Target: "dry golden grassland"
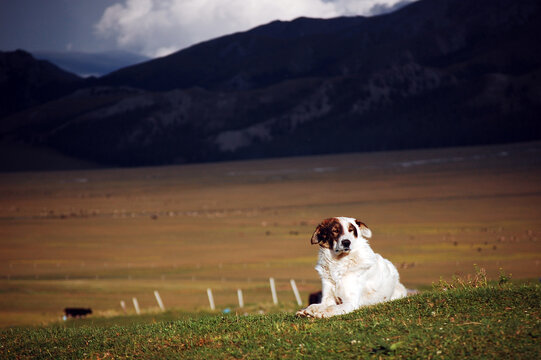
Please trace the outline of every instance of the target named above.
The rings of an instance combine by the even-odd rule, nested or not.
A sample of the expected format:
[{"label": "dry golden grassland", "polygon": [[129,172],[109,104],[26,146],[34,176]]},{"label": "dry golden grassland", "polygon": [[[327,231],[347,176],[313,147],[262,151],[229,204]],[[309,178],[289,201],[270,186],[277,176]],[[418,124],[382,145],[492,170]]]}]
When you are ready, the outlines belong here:
[{"label": "dry golden grassland", "polygon": [[166,307],[192,311],[208,308],[206,289],[212,287],[218,309],[237,306],[237,288],[243,289],[245,302],[253,312],[272,303],[268,282],[270,275],[276,278],[280,303],[295,307],[288,279],[295,278],[305,302],[309,292],[319,289],[318,277],[314,269],[318,247],[309,245],[311,235],[319,220],[334,216],[352,216],[364,221],[373,230],[372,247],[396,265],[406,286],[413,288],[427,286],[443,277],[472,273],[474,263],[485,268],[490,278],[496,278],[501,267],[515,279],[541,277],[541,142],[515,145],[309,157],[153,168],[1,174],[0,182],[0,326],[32,324],[58,320],[65,306],[85,306],[102,315],[121,313],[120,300],[124,300],[132,312],[131,297],[137,297],[144,311],[156,310],[157,305],[152,291],[159,290]]}]

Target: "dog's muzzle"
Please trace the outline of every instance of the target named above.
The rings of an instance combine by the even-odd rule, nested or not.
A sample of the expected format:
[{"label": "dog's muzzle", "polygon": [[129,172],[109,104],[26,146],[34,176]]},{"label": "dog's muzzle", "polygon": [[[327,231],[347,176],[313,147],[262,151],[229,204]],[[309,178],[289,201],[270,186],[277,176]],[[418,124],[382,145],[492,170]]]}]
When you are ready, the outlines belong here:
[{"label": "dog's muzzle", "polygon": [[343,252],[347,253],[348,252],[352,249],[350,247],[351,245],[351,241],[346,239],[345,239],[341,241],[335,250],[336,253],[340,253]]}]

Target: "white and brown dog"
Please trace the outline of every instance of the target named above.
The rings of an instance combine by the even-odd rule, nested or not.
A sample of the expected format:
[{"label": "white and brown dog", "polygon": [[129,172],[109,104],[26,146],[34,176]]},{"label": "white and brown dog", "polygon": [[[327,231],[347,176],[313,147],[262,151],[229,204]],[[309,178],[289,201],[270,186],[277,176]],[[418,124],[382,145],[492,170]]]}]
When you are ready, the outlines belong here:
[{"label": "white and brown dog", "polygon": [[392,263],[372,251],[366,239],[371,237],[371,230],[363,223],[352,218],[342,217],[325,219],[316,229],[311,240],[311,244],[320,244],[319,255],[316,270],[322,279],[322,300],[320,304],[313,304],[297,312],[298,316],[322,318],[349,313],[363,306],[396,299],[407,296],[407,290],[399,281],[399,273]]}]

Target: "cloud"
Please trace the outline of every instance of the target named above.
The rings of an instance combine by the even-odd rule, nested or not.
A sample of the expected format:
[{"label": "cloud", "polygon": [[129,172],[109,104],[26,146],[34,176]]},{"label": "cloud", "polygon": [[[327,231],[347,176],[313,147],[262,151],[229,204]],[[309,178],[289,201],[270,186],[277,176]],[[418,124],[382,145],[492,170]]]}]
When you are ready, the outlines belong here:
[{"label": "cloud", "polygon": [[114,39],[119,48],[140,53],[152,57],[163,56],[196,43],[230,33],[247,30],[256,26],[275,20],[291,20],[301,16],[327,18],[345,15],[373,15],[392,10],[394,5],[405,0],[238,0],[124,0],[106,8],[99,22],[95,25],[96,33],[100,36]]},{"label": "cloud", "polygon": [[399,0],[399,1],[392,3],[377,3],[372,6],[369,11],[368,14],[373,16],[375,15],[379,15],[392,12],[398,10],[407,5],[417,0]]}]

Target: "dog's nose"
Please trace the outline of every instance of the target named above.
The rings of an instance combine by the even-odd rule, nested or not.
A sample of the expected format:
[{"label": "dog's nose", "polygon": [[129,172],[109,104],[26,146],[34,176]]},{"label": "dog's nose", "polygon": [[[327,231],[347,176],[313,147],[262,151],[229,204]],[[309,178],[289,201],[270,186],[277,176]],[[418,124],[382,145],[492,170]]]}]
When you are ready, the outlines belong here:
[{"label": "dog's nose", "polygon": [[342,242],[341,242],[343,247],[348,248],[350,247],[351,243],[351,241],[346,239],[347,240],[342,240]]}]

